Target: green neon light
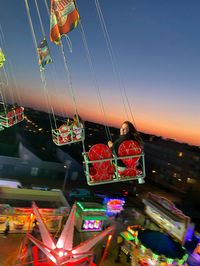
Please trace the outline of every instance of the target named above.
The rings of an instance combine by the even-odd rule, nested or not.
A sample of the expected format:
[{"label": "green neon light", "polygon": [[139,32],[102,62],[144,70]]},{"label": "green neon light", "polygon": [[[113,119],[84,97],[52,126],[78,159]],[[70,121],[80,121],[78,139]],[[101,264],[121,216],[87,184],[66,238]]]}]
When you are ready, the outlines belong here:
[{"label": "green neon light", "polygon": [[136,245],[140,242],[139,241],[136,237],[135,241]]},{"label": "green neon light", "polygon": [[103,207],[99,208],[98,207],[96,208],[84,208],[84,206],[79,202],[77,202],[77,204],[81,209],[83,211],[100,211],[105,212],[106,210],[107,209]]},{"label": "green neon light", "polygon": [[168,264],[172,264],[174,260],[175,259],[169,258],[167,258],[167,262]]},{"label": "green neon light", "polygon": [[157,261],[158,257],[158,255],[153,253],[152,255],[153,259]]},{"label": "green neon light", "polygon": [[82,216],[82,219],[85,220],[99,220],[97,221],[102,220],[107,220],[108,219],[107,216]]},{"label": "green neon light", "polygon": [[125,231],[126,232],[121,232],[120,234],[124,239],[128,241],[133,240],[134,240],[134,238],[129,232]]},{"label": "green neon light", "polygon": [[128,230],[127,228],[128,232],[131,232],[129,233],[133,234],[136,232],[134,230],[128,228]]}]

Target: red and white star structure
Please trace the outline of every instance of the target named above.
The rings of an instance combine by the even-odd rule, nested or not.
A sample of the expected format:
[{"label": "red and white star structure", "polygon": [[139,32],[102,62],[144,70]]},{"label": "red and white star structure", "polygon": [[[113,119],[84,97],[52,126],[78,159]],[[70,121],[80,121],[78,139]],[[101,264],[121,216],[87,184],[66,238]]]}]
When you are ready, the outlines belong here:
[{"label": "red and white star structure", "polygon": [[38,208],[36,204],[33,202],[32,206],[35,217],[37,220],[42,240],[42,242],[30,234],[28,234],[28,239],[34,243],[47,257],[52,263],[51,265],[73,265],[78,264],[78,262],[88,258],[92,256],[92,248],[100,241],[105,237],[108,236],[107,246],[108,246],[112,237],[114,230],[113,226],[109,227],[91,238],[85,241],[74,247],[73,246],[74,227],[75,219],[76,205],[74,204],[64,227],[56,243],[52,237],[46,225],[43,220]]}]

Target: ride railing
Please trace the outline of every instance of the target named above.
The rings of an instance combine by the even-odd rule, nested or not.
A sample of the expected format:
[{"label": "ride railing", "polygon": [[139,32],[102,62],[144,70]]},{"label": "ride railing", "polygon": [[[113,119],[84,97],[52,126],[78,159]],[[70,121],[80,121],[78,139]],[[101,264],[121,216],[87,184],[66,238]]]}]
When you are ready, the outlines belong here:
[{"label": "ride railing", "polygon": [[[84,161],[85,173],[88,185],[99,185],[108,183],[121,182],[132,180],[138,180],[139,185],[145,182],[146,171],[145,173],[145,156],[143,152],[139,154],[135,155],[131,155],[118,157],[114,155],[110,158],[103,159],[97,160],[90,160],[87,152],[83,153]],[[122,167],[120,161],[123,161],[125,166]]]},{"label": "ride railing", "polygon": [[58,146],[62,146],[68,144],[72,144],[77,142],[84,141],[85,136],[84,129],[85,128],[80,128],[72,129],[68,126],[66,125],[62,125],[62,126],[56,129],[52,129],[52,138],[54,143]]},{"label": "ride railing", "polygon": [[24,120],[24,108],[22,107],[18,107],[5,111],[0,112],[0,125],[1,127],[5,127],[7,128],[12,126]]}]

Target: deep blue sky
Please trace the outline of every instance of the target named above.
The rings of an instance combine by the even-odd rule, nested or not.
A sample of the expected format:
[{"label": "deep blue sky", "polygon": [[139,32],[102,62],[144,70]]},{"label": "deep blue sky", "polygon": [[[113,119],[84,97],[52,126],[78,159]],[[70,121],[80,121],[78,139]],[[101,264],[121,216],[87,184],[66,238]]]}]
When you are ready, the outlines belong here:
[{"label": "deep blue sky", "polygon": [[[72,79],[73,89],[78,109],[83,118],[95,121],[101,121],[105,120],[100,108],[97,93],[98,88],[102,98],[106,116],[106,123],[119,126],[123,120],[132,119],[125,114],[120,89],[125,88],[137,128],[142,131],[176,139],[181,141],[200,145],[200,88],[200,18],[199,14],[200,8],[200,0],[129,0],[125,1],[115,0],[99,0],[116,59],[117,65],[114,72],[98,17],[94,0],[77,0],[77,4],[82,21],[93,64],[92,72],[87,61],[86,53],[81,35],[80,25],[69,34],[73,47],[72,53],[70,53],[65,40],[63,41]],[[8,61],[12,64],[14,76],[18,84],[17,88],[13,87],[19,94],[21,103],[26,106],[32,106],[37,109],[45,109],[51,105],[56,113],[73,113],[74,104],[71,98],[63,64],[63,58],[55,45],[49,42],[49,26],[48,17],[43,0],[37,0],[53,59],[55,63],[46,67],[47,91],[51,103],[46,104],[43,87],[41,83],[37,63],[37,59],[27,15],[24,0],[1,0],[0,21],[5,40],[5,45],[1,42]],[[34,0],[28,0],[30,10],[38,44],[42,36],[35,10]],[[9,81],[10,87],[13,82]]]}]

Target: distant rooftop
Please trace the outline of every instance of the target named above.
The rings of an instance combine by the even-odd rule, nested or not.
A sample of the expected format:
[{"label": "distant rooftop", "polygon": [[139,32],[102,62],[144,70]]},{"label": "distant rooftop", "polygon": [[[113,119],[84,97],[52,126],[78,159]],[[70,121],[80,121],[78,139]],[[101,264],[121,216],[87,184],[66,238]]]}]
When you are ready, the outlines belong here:
[{"label": "distant rooftop", "polygon": [[61,191],[47,191],[28,189],[10,188],[4,187],[0,187],[0,204],[8,204],[12,207],[31,207],[32,205],[32,201],[35,201],[38,207],[41,208],[49,208],[70,207],[64,196]]}]

